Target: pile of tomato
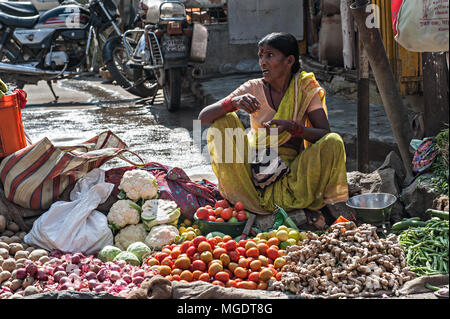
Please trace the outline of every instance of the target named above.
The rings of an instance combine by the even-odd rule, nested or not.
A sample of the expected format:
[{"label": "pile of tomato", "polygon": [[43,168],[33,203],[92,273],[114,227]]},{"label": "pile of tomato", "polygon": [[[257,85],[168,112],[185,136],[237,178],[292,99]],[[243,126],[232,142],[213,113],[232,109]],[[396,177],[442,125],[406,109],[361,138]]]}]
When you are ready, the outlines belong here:
[{"label": "pile of tomato", "polygon": [[244,221],[248,219],[250,213],[246,211],[243,202],[238,202],[232,207],[226,199],[217,201],[213,207],[209,205],[202,207],[198,208],[196,212],[197,217],[202,220],[206,220],[212,222],[240,222]]},{"label": "pile of tomato", "polygon": [[281,280],[281,269],[286,263],[285,257],[286,253],[275,244],[263,240],[259,241],[258,238],[235,241],[228,234],[223,237],[217,236],[207,240],[205,236],[198,236],[192,240],[163,247],[162,251],[158,252],[152,256],[146,258],[145,263],[150,266],[156,272],[170,280],[183,282],[202,281],[225,287],[234,287],[248,289],[267,289],[269,280]]}]

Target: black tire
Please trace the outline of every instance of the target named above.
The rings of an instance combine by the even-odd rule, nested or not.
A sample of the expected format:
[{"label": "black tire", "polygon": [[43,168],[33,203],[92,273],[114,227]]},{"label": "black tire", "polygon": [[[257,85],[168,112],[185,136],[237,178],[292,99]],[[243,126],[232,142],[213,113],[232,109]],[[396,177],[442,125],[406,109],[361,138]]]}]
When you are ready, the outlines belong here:
[{"label": "black tire", "polygon": [[[121,39],[117,40],[113,40],[109,47],[111,51],[110,53],[112,57],[106,64],[106,67],[112,77],[121,87],[125,89],[129,92],[137,96],[145,98],[149,97],[154,95],[158,89],[157,81],[146,81],[136,84],[132,80],[137,78],[135,70],[131,70],[125,65],[126,59],[121,59],[121,57],[126,57],[124,48]],[[145,76],[145,73],[141,73],[140,77]]]},{"label": "black tire", "polygon": [[182,79],[181,74],[181,68],[174,68],[167,71],[168,77],[165,85],[163,88],[164,101],[169,112],[174,112],[179,109],[181,102],[181,83]]}]

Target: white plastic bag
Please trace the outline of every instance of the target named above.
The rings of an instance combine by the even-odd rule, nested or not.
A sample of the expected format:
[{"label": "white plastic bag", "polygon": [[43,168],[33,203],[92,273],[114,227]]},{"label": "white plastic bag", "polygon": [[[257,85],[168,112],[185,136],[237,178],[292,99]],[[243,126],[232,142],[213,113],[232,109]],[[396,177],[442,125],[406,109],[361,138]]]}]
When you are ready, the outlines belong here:
[{"label": "white plastic bag", "polygon": [[399,44],[409,51],[418,52],[445,52],[449,50],[449,0],[403,0],[400,7],[397,18],[395,27],[397,32],[395,39]]},{"label": "white plastic bag", "polygon": [[47,250],[58,249],[64,252],[79,252],[87,254],[95,253],[107,245],[113,245],[113,235],[108,225],[106,216],[102,213],[95,210],[100,204],[106,201],[114,188],[113,184],[105,182],[105,172],[101,169],[95,168],[77,182],[70,194],[71,202],[60,201],[53,203],[49,210],[43,214],[35,221],[31,230],[24,238],[24,242],[31,245],[36,245]]}]

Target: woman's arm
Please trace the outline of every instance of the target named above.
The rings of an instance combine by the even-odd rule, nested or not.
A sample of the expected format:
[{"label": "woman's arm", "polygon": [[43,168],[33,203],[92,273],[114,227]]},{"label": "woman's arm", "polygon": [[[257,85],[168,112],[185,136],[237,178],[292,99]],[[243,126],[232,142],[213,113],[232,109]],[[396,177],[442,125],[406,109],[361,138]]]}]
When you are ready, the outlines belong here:
[{"label": "woman's arm", "polygon": [[[324,110],[322,106],[322,102],[319,96],[319,94],[315,94],[310,103],[306,111],[309,119],[313,127],[303,127],[303,135],[300,136],[309,142],[314,143],[330,132],[330,128],[328,120]],[[297,128],[299,125],[297,123]],[[302,128],[298,128],[301,130]]]},{"label": "woman's arm", "polygon": [[252,113],[260,109],[260,102],[252,95],[247,93],[242,95],[232,97],[228,97],[223,99],[204,108],[200,113],[198,117],[202,124],[211,124],[217,119],[223,116],[229,112],[241,109],[248,113]]},{"label": "woman's arm", "polygon": [[330,133],[330,128],[329,123],[324,110],[322,106],[321,100],[318,94],[316,94],[311,101],[306,112],[311,123],[314,127],[306,127],[293,121],[285,120],[272,120],[263,124],[268,131],[271,125],[276,125],[278,129],[277,135],[285,130],[289,131],[292,135],[301,137],[309,142],[314,143],[328,133]]}]

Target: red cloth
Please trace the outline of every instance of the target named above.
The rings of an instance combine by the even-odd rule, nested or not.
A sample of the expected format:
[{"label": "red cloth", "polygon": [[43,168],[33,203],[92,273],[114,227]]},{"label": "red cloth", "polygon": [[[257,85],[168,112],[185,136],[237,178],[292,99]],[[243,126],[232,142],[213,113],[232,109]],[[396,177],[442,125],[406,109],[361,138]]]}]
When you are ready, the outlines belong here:
[{"label": "red cloth", "polygon": [[19,105],[22,109],[26,106],[27,100],[27,95],[26,91],[25,91],[21,89],[15,89],[13,92],[17,94]]}]

